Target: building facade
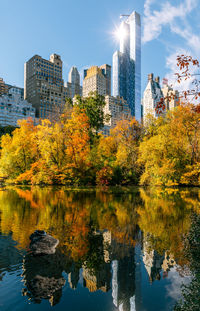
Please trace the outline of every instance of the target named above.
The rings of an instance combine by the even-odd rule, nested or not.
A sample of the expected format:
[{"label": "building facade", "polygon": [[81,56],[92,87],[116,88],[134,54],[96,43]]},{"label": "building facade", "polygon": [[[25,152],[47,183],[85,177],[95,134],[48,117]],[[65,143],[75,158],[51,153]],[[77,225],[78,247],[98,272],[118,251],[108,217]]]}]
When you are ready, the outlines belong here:
[{"label": "building facade", "polygon": [[131,111],[127,103],[123,98],[119,97],[115,97],[107,95],[106,97],[105,95],[105,100],[106,104],[104,108],[104,114],[106,114],[110,116],[110,120],[107,122],[105,122],[105,125],[103,129],[102,130],[103,135],[107,136],[110,134],[110,130],[116,126],[118,121],[123,120],[129,120],[131,117]]},{"label": "building facade", "polygon": [[18,125],[18,120],[26,119],[31,118],[36,122],[35,115],[35,108],[29,103],[18,93],[20,88],[14,87],[12,87],[8,92],[8,94],[5,94],[0,97],[0,125],[3,126],[12,126],[17,127]]},{"label": "building facade", "polygon": [[152,73],[148,75],[148,82],[145,90],[143,96],[143,115],[144,123],[146,120],[148,115],[152,115],[154,117],[158,117],[161,115],[166,114],[167,110],[172,110],[178,106],[179,104],[179,92],[175,90],[172,89],[167,83],[163,84],[163,85],[162,89],[160,85],[160,81],[159,77],[154,78],[153,74]]},{"label": "building facade", "polygon": [[90,92],[96,92],[100,95],[111,95],[111,66],[107,65],[103,65],[99,67],[97,66],[93,66],[88,69],[84,70],[83,90],[83,97],[87,97],[88,96]]},{"label": "building facade", "polygon": [[44,118],[55,119],[61,113],[63,109],[65,104],[65,100],[67,96],[67,90],[64,86],[64,82],[62,78],[62,61],[60,56],[56,54],[52,54],[49,60],[44,59],[38,55],[34,55],[29,61],[25,63],[24,78],[24,96],[27,101],[31,103],[36,110],[36,116],[39,118]]},{"label": "building facade", "polygon": [[113,96],[119,96],[124,98],[127,102],[131,110],[131,114],[138,120],[142,119],[141,118],[141,26],[140,15],[134,11],[126,20],[121,23],[120,28],[120,51],[116,51],[113,55]]},{"label": "building facade", "polygon": [[5,83],[3,79],[4,78],[0,78],[0,96],[4,94],[8,93],[8,85],[6,84]]},{"label": "building facade", "polygon": [[146,120],[148,115],[153,115],[151,116],[157,117],[163,113],[167,112],[166,111],[166,107],[165,105],[163,110],[163,108],[159,109],[157,106],[163,97],[163,94],[161,89],[159,77],[156,77],[155,80],[153,74],[149,74],[148,77],[148,82],[143,95],[143,115],[144,123]]},{"label": "building facade", "polygon": [[70,70],[68,77],[68,81],[66,85],[67,89],[67,97],[71,97],[69,98],[73,99],[75,95],[82,95],[82,88],[80,84],[80,75],[76,67],[73,66]]},{"label": "building facade", "polygon": [[111,66],[107,64],[103,64],[105,65],[101,65],[99,68],[103,71],[102,72],[106,79],[106,95],[111,95]]},{"label": "building facade", "polygon": [[14,86],[8,85],[8,93],[14,95],[18,95],[22,98],[20,99],[24,99],[24,88]]},{"label": "building facade", "polygon": [[166,109],[168,110],[172,110],[178,106],[180,101],[179,100],[179,92],[177,90],[173,90],[172,87],[171,87],[166,83],[167,84],[163,84],[162,90],[163,96],[165,100]]}]

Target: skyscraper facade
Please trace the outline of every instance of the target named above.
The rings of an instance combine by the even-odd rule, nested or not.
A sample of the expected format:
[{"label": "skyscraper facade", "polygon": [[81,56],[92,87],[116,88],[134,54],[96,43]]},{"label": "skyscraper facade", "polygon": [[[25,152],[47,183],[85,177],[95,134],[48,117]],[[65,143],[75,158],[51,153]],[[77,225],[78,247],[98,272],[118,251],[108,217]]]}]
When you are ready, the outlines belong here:
[{"label": "skyscraper facade", "polygon": [[111,95],[111,66],[107,64],[104,64],[99,67],[97,66],[93,66],[88,69],[84,70],[83,90],[83,97],[87,97],[88,96],[90,92],[96,92],[100,95]]},{"label": "skyscraper facade", "polygon": [[111,66],[107,64],[103,64],[105,65],[101,65],[99,68],[103,71],[102,72],[105,77],[106,81],[106,95],[111,95]]},{"label": "skyscraper facade", "polygon": [[120,51],[116,51],[113,56],[113,95],[123,97],[127,102],[131,110],[132,115],[138,120],[142,119],[141,118],[141,26],[140,15],[134,11],[126,20],[121,23],[119,31],[120,35]]},{"label": "skyscraper facade", "polygon": [[52,54],[49,60],[44,59],[38,55],[33,56],[29,61],[25,63],[24,82],[24,95],[25,99],[33,105],[36,109],[36,115],[40,118],[44,118],[55,119],[62,110],[65,104],[65,99],[67,95],[67,90],[64,86],[64,82],[62,78],[62,61],[60,56],[56,54]]},{"label": "skyscraper facade", "polygon": [[96,92],[100,95],[106,95],[106,78],[102,72],[102,68],[101,70],[98,66],[92,66],[92,67],[86,70],[84,70],[83,90],[83,97],[87,97],[91,92]]},{"label": "skyscraper facade", "polygon": [[80,85],[80,75],[76,67],[73,66],[70,70],[68,77],[67,88],[67,96],[73,99],[75,95],[82,95],[82,87]]}]

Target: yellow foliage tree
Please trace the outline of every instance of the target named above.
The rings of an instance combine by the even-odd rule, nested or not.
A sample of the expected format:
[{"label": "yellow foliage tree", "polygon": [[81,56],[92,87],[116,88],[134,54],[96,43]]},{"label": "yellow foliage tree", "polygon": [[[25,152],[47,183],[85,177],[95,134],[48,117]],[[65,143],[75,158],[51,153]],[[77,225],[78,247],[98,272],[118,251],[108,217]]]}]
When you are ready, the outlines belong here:
[{"label": "yellow foliage tree", "polygon": [[8,134],[2,136],[1,143],[1,149],[0,168],[1,174],[6,176],[10,178],[14,178],[19,175],[23,173],[30,168],[32,163],[37,160],[38,156],[38,152],[37,143],[35,138],[35,134],[37,130],[33,123],[32,119],[25,120],[19,121],[20,128],[15,129],[12,136]]},{"label": "yellow foliage tree", "polygon": [[[182,104],[173,111],[168,113],[165,119],[156,123],[157,127],[153,132],[147,128],[147,134],[140,146],[139,158],[138,162],[143,165],[143,173],[140,179],[140,184],[145,184],[171,186],[180,184],[187,180],[187,182],[195,185],[199,183],[199,179],[198,164],[200,160],[200,148],[199,144],[200,136],[200,114],[196,111],[194,106],[189,104],[186,105]],[[187,174],[194,169],[195,170],[194,175],[196,175],[196,179],[192,181]]]}]

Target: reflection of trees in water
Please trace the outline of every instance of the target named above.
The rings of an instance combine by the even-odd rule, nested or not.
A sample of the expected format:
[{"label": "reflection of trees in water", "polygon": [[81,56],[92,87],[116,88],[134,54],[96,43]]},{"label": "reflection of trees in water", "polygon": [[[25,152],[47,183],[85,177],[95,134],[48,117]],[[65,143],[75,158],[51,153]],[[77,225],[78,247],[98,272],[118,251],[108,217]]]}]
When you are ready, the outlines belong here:
[{"label": "reflection of trees in water", "polygon": [[11,231],[14,240],[18,241],[20,247],[26,248],[29,243],[29,237],[32,232],[37,229],[42,229],[50,233],[60,240],[60,245],[64,253],[69,254],[76,260],[88,254],[90,248],[89,241],[90,231],[108,229],[112,234],[112,238],[123,244],[130,244],[135,245],[137,238],[136,233],[138,224],[145,237],[148,233],[149,244],[151,244],[152,248],[162,254],[164,250],[169,250],[178,258],[181,265],[181,255],[183,251],[182,235],[189,230],[190,223],[189,216],[191,212],[191,208],[197,208],[199,201],[199,195],[200,191],[186,191],[188,190],[165,192],[140,190],[140,194],[137,192],[121,194],[105,193],[99,191],[90,193],[66,191],[62,188],[44,188],[34,187],[32,190],[23,188],[1,192],[0,197],[1,225],[1,231],[7,234]]},{"label": "reflection of trees in water", "polygon": [[129,194],[129,198],[125,195],[115,195],[111,194],[105,195],[98,193],[65,192],[64,190],[54,190],[41,189],[36,187],[31,190],[25,190],[21,189],[5,191],[4,193],[0,193],[0,209],[2,212],[1,231],[5,233],[13,232],[13,239],[19,242],[19,246],[24,248],[28,246],[29,242],[29,237],[32,232],[37,229],[42,229],[50,233],[60,240],[60,244],[64,252],[70,252],[73,258],[77,259],[87,254],[89,248],[88,239],[90,230],[94,228],[103,230],[106,228],[111,231],[113,236],[117,239],[125,243],[129,240],[134,242],[134,235],[136,220],[136,208],[133,208],[133,201],[139,200],[137,195]]},{"label": "reflection of trees in water", "polygon": [[[0,193],[1,231],[6,234],[12,232],[13,239],[19,242],[20,247],[28,247],[30,234],[37,229],[43,229],[60,240],[59,251],[47,269],[46,259],[42,257],[40,265],[34,264],[35,259],[27,255],[24,264],[24,277],[27,293],[34,300],[39,302],[43,298],[50,299],[52,296],[52,303],[56,303],[61,295],[64,282],[62,271],[68,272],[68,280],[71,288],[76,288],[79,280],[79,269],[83,268],[84,285],[91,291],[98,290],[108,291],[115,280],[111,281],[111,270],[115,268],[115,275],[117,282],[117,286],[113,292],[117,306],[129,310],[130,305],[134,303],[135,279],[134,247],[137,242],[141,242],[146,256],[146,267],[152,280],[159,279],[161,270],[168,272],[175,262],[184,267],[188,260],[184,255],[183,236],[189,231],[191,210],[198,207],[199,191],[191,192],[191,197],[188,191],[154,192],[142,190],[138,193],[115,194],[98,192],[89,193],[79,192],[69,192],[62,189],[41,189],[36,187],[31,190],[25,189],[11,190]],[[113,261],[117,265],[111,265]],[[45,268],[40,270],[40,266]],[[140,230],[144,231],[141,235]]]},{"label": "reflection of trees in water", "polygon": [[156,191],[152,192],[148,191],[140,190],[140,194],[137,192],[121,194],[105,193],[99,191],[90,193],[66,191],[62,188],[44,188],[34,187],[32,190],[20,188],[21,189],[5,191],[0,193],[1,231],[7,234],[11,232],[14,240],[18,241],[20,247],[26,248],[29,244],[29,237],[32,232],[37,229],[42,229],[50,233],[60,240],[60,245],[64,253],[70,255],[76,261],[80,258],[86,256],[90,249],[90,232],[97,230],[102,231],[106,229],[110,231],[113,239],[122,244],[130,244],[134,246],[138,238],[136,234],[138,225],[144,233],[145,238],[148,238],[149,245],[160,254],[167,250],[174,254],[181,264],[183,249],[182,236],[188,231],[190,224],[189,216],[191,212],[191,208],[197,208],[199,201],[199,195],[200,191],[190,191],[190,196],[187,190],[180,191],[162,192]]},{"label": "reflection of trees in water", "polygon": [[190,227],[190,215],[194,205],[189,205],[184,199],[185,195],[185,191],[179,191],[161,192],[157,191],[151,192],[141,190],[141,197],[144,203],[137,211],[139,215],[138,222],[140,228],[143,232],[144,238],[148,245],[149,252],[153,251],[157,251],[159,255],[164,255],[165,250],[172,254],[178,264],[183,266],[188,262],[184,255],[184,246],[183,242],[184,236],[188,231]]},{"label": "reflection of trees in water", "polygon": [[182,288],[182,295],[183,297],[181,301],[175,306],[174,311],[200,311],[200,216],[195,213],[192,216],[192,224],[186,238],[185,243],[185,253],[190,263],[190,269],[192,273],[193,278],[189,285],[184,285]]}]

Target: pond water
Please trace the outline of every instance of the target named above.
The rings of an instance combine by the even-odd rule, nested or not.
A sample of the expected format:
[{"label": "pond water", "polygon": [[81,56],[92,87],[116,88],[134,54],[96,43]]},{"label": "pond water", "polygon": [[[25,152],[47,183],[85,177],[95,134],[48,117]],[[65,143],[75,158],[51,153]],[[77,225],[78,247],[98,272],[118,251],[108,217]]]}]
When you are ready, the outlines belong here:
[{"label": "pond water", "polygon": [[[137,188],[114,191],[89,190],[85,191],[50,187],[18,188],[0,189],[0,311],[47,310],[53,310],[92,311],[144,311],[166,311],[173,310],[176,303],[181,297],[181,284],[190,284],[192,277],[189,260],[185,253],[185,245],[184,240],[190,230],[193,213],[199,214],[200,208],[200,190],[196,188],[163,191],[155,190],[146,190]],[[37,229],[44,230],[60,241],[55,254],[35,257],[30,254],[29,247],[29,236]]]}]

